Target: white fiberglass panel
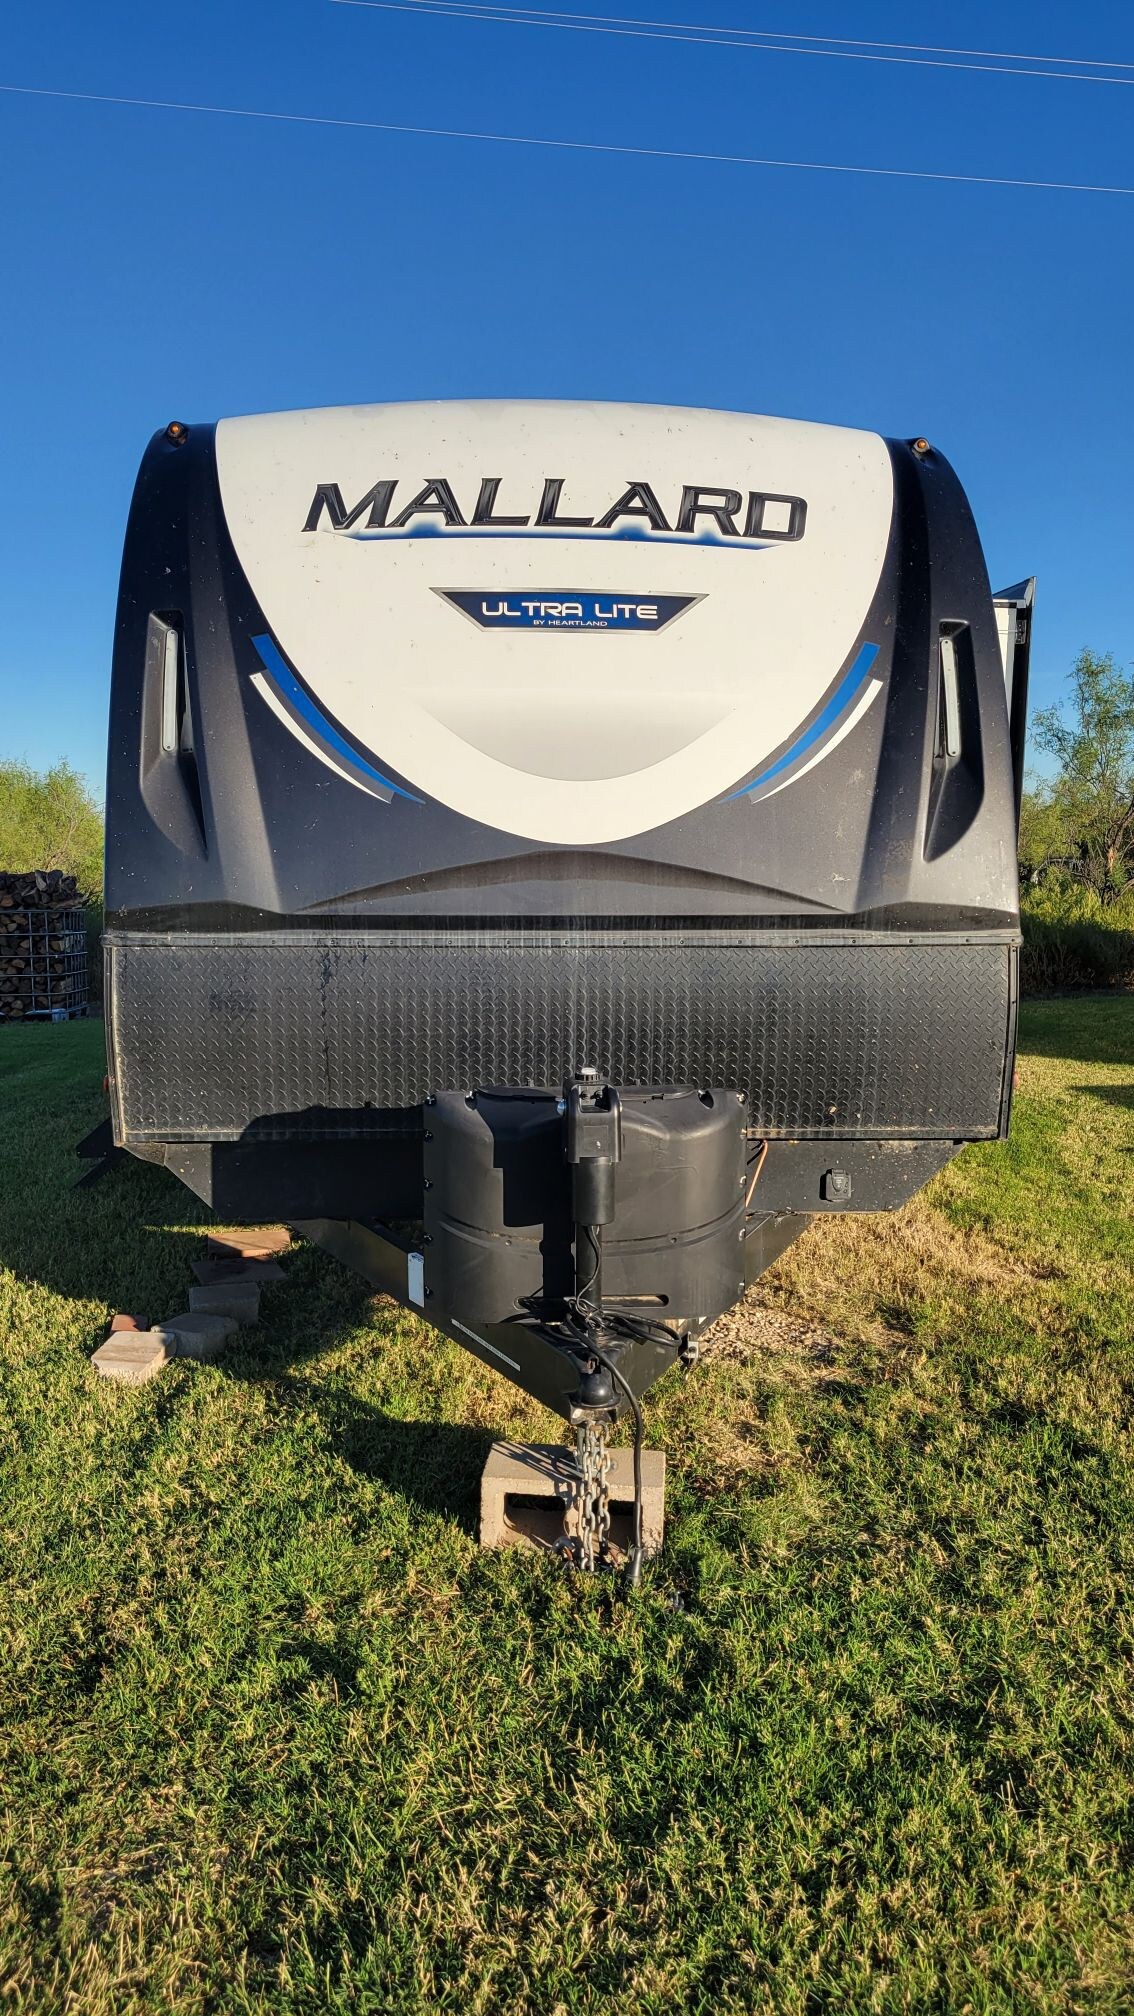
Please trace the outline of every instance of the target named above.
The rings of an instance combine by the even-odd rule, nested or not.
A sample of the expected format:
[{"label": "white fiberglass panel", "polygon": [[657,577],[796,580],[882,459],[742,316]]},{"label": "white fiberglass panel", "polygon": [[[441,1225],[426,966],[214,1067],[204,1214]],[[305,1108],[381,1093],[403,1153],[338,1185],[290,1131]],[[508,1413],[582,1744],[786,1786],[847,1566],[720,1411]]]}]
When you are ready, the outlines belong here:
[{"label": "white fiberglass panel", "polygon": [[494,828],[551,844],[603,843],[654,828],[739,785],[813,713],[857,645],[882,570],[893,512],[893,473],[884,441],[871,433],[741,414],[617,405],[503,401],[336,408],[226,420],[216,430],[221,498],[234,547],[276,641],[309,693],[347,738],[418,791]]}]

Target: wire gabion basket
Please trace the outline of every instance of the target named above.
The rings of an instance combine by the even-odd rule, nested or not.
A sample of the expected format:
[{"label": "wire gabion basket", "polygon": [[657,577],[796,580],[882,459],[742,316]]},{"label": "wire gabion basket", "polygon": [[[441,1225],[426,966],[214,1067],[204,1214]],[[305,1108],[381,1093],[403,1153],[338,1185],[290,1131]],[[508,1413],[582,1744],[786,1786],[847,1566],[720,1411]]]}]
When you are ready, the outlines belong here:
[{"label": "wire gabion basket", "polygon": [[22,905],[0,909],[0,1021],[50,1020],[60,1021],[87,1014],[88,984],[85,914],[81,906],[62,908]]}]

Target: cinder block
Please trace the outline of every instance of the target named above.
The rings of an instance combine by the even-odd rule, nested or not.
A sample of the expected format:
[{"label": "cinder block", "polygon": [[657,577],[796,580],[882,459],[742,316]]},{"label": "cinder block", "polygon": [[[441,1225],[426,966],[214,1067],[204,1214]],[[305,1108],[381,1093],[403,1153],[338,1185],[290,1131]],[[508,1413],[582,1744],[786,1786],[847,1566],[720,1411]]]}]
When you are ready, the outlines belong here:
[{"label": "cinder block", "polygon": [[258,1228],[218,1228],[208,1234],[208,1251],[210,1256],[218,1258],[267,1259],[287,1251],[292,1242],[291,1230],[284,1225]]},{"label": "cinder block", "polygon": [[120,1332],[111,1335],[93,1355],[91,1361],[100,1377],[135,1385],[143,1384],[158,1373],[173,1355],[169,1341],[162,1332]]},{"label": "cinder block", "polygon": [[190,1312],[207,1313],[230,1316],[241,1325],[255,1324],[259,1315],[260,1288],[258,1283],[237,1280],[229,1283],[214,1283],[191,1286],[189,1294]]},{"label": "cinder block", "polygon": [[234,1255],[228,1258],[213,1258],[191,1262],[192,1272],[200,1285],[226,1284],[241,1281],[260,1283],[285,1281],[287,1277],[275,1259],[242,1259]]},{"label": "cinder block", "polygon": [[[576,1538],[577,1526],[571,1504],[576,1473],[575,1450],[555,1445],[523,1445],[497,1441],[489,1451],[481,1481],[480,1542],[485,1547],[524,1545],[552,1551],[563,1539]],[[611,1552],[615,1560],[624,1560],[633,1536],[633,1450],[619,1447],[610,1451]],[[659,1554],[664,1535],[665,1452],[643,1449],[643,1546],[647,1559]]]},{"label": "cinder block", "polygon": [[239,1327],[235,1318],[221,1314],[190,1310],[165,1319],[159,1327],[159,1334],[167,1340],[172,1355],[210,1362],[222,1356],[228,1339]]},{"label": "cinder block", "polygon": [[148,1319],[137,1315],[124,1312],[118,1312],[112,1317],[109,1328],[109,1334],[113,1335],[122,1332],[145,1332],[151,1328]]}]

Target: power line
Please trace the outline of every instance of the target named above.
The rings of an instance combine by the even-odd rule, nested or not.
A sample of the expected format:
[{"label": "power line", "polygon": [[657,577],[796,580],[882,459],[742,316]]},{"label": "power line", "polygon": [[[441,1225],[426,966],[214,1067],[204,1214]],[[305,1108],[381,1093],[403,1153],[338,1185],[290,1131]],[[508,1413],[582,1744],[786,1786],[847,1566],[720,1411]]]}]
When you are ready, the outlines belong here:
[{"label": "power line", "polygon": [[[866,38],[806,35],[792,30],[765,30],[726,27],[701,23],[690,24],[667,21],[642,20],[638,17],[613,17],[585,14],[572,14],[578,20],[613,21],[623,25],[670,29],[685,28],[695,31],[747,38],[755,41],[776,39],[800,42],[956,56],[972,56],[1023,62],[1049,62],[1067,65],[1078,63],[1094,68],[1134,70],[1134,63],[1080,56],[1062,56],[1033,52],[1011,52],[953,47],[946,45],[921,45],[909,42],[889,42]],[[520,10],[528,14],[551,11],[524,8]],[[423,5],[431,4],[431,0],[422,0]]]},{"label": "power line", "polygon": [[694,27],[689,24],[630,23],[627,17],[587,16],[485,4],[483,0],[333,0],[333,4],[518,27],[561,30],[625,38],[668,41],[688,46],[713,46],[758,53],[777,53],[986,74],[1127,86],[1134,86],[1134,77],[1103,76],[1095,73],[1022,67],[1018,64],[959,61],[932,56],[882,54],[861,48],[799,47],[792,43],[750,39],[759,31]]},{"label": "power line", "polygon": [[433,138],[441,138],[574,152],[719,165],[758,167],[940,183],[1133,197],[1134,186],[1099,185],[1071,182],[797,160],[539,136],[530,136],[237,107],[30,86],[0,82],[0,93],[66,101],[250,119],[260,121]]}]

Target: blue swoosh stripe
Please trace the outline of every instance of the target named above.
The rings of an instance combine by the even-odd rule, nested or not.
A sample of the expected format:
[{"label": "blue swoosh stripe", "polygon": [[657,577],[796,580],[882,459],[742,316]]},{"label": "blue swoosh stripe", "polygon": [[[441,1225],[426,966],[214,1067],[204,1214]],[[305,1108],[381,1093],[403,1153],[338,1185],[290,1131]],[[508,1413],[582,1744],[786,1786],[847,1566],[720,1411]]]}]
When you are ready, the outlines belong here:
[{"label": "blue swoosh stripe", "polygon": [[329,749],[388,791],[413,803],[424,802],[396,784],[366,761],[342,736],[322,713],[288,667],[272,637],[266,634],[251,639],[265,669],[281,694]]},{"label": "blue swoosh stripe", "polygon": [[431,525],[401,529],[352,531],[344,535],[354,540],[373,542],[431,539],[581,540],[593,543],[627,542],[653,546],[662,544],[719,550],[762,551],[779,542],[727,539],[706,533],[697,535],[679,534],[666,535],[630,528],[614,531],[591,529],[560,530],[553,526],[528,530],[471,526],[443,528]]},{"label": "blue swoosh stripe", "polygon": [[817,742],[831,728],[857,695],[866,680],[881,647],[872,643],[864,643],[848,671],[819,715],[774,764],[731,794],[729,799],[748,795],[789,768]]}]

